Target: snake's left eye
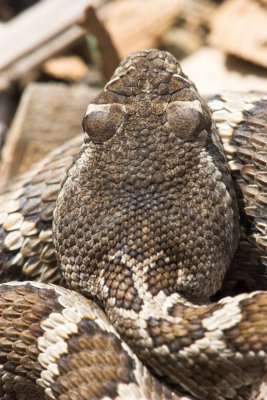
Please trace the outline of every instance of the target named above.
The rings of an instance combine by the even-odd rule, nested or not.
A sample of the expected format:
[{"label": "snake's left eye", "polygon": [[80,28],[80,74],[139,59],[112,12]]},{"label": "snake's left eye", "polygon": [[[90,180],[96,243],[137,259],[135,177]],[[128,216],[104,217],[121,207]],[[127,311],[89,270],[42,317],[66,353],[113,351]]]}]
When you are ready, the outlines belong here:
[{"label": "snake's left eye", "polygon": [[199,100],[192,101],[175,101],[170,103],[167,110],[167,119],[172,129],[178,137],[184,140],[192,140],[196,139],[201,132],[205,129],[209,130],[211,122],[209,113]]},{"label": "snake's left eye", "polygon": [[121,124],[123,117],[123,115],[120,104],[95,104],[91,103],[88,107],[86,114],[83,120],[82,125],[84,131],[87,135],[90,140],[95,143],[102,143],[106,141],[112,137],[116,133],[118,129]]}]

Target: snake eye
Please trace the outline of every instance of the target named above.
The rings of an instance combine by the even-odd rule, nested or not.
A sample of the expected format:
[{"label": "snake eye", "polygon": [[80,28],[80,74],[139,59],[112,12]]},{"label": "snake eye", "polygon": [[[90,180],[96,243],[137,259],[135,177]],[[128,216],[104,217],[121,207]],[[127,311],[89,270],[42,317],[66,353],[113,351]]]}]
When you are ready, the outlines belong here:
[{"label": "snake eye", "polygon": [[120,104],[89,104],[86,114],[83,120],[82,125],[84,131],[89,139],[90,140],[95,143],[102,143],[106,141],[112,137],[117,131],[122,121],[123,115]]},{"label": "snake eye", "polygon": [[193,101],[175,101],[171,103],[168,107],[167,112],[167,118],[173,132],[180,138],[187,141],[193,140],[198,137],[201,132],[205,129],[209,130],[211,123],[210,116],[207,110],[204,108],[199,100],[195,100]]}]

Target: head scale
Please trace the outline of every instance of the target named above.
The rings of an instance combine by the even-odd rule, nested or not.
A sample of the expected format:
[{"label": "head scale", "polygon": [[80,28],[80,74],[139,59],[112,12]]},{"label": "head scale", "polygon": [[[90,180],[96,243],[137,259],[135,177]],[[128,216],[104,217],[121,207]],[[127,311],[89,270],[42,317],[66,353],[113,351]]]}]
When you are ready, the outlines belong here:
[{"label": "head scale", "polygon": [[[168,124],[170,129],[184,141],[195,140],[201,133],[210,131],[211,121],[209,111],[199,95],[194,85],[183,72],[179,63],[170,53],[152,49],[130,54],[126,59],[122,61],[105,87],[103,92],[89,105],[83,123],[83,127],[88,139],[96,143],[102,143],[108,140],[118,132],[123,123],[127,122],[142,127],[142,119],[146,119],[147,124],[153,126],[153,121],[161,125]],[[207,139],[207,134],[203,135]]]}]

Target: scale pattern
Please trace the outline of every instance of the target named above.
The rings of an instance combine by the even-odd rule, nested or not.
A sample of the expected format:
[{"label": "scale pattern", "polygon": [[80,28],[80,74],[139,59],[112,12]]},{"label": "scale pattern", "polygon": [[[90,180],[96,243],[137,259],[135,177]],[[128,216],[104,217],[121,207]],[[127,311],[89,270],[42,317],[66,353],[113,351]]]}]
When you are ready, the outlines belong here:
[{"label": "scale pattern", "polygon": [[91,301],[78,294],[57,286],[34,282],[30,283],[23,283],[16,282],[0,285],[0,300],[1,304],[0,319],[0,353],[2,368],[0,372],[0,396],[4,399],[34,399],[57,398],[66,400],[130,398],[135,399],[159,399],[177,400],[181,398],[159,383],[140,362],[128,347],[122,342],[102,311]]}]

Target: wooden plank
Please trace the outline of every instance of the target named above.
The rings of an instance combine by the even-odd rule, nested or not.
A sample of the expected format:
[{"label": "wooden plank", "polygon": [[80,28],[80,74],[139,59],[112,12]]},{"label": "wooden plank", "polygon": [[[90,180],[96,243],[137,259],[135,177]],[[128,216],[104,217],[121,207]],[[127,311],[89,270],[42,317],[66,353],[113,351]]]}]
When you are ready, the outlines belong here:
[{"label": "wooden plank", "polygon": [[72,54],[73,55],[64,55],[50,58],[43,64],[42,69],[43,72],[54,79],[67,81],[74,82],[78,82],[86,78],[87,74],[88,74],[89,70],[86,64],[80,56]]},{"label": "wooden plank", "polygon": [[[105,0],[78,0],[74,1],[68,0],[45,0],[33,6],[5,25],[0,38],[0,71],[0,88],[6,87],[13,81],[20,80],[24,85],[37,78],[41,64],[50,57],[60,54],[64,50],[71,47],[84,37],[85,32],[89,30],[97,37],[102,56],[102,61],[104,76],[108,79],[112,74],[120,59],[131,51],[156,46],[156,41],[167,28],[174,22],[182,8],[186,5],[186,0],[173,0],[169,2],[162,0],[119,0],[105,4]],[[76,21],[81,19],[84,18],[83,28],[74,25]],[[97,9],[97,13],[93,10],[93,3]],[[60,14],[60,19],[54,17]]]},{"label": "wooden plank", "polygon": [[114,45],[110,35],[105,26],[100,20],[97,15],[93,7],[89,6],[85,11],[83,17],[80,22],[81,26],[87,31],[90,32],[97,37],[98,41],[98,46],[102,57],[101,64],[103,76],[108,80],[112,75],[115,69],[119,65],[120,59],[116,48]]},{"label": "wooden plank", "polygon": [[215,14],[211,21],[211,28],[210,43],[214,46],[229,54],[234,55],[267,68],[267,53],[266,49],[267,31],[267,8],[265,2],[260,2],[256,0],[229,0],[224,2]]},{"label": "wooden plank", "polygon": [[31,7],[9,22],[1,29],[0,46],[0,70],[7,68],[13,62],[21,57],[37,48],[72,25],[82,14],[86,7],[90,5],[99,5],[103,2],[100,0],[47,0],[38,3]]},{"label": "wooden plank", "polygon": [[31,83],[24,92],[10,129],[8,133],[7,140],[2,153],[2,161],[0,171],[0,175],[3,181],[6,182],[19,172],[27,170],[32,163],[37,161],[54,148],[64,143],[68,140],[81,132],[81,121],[89,101],[98,94],[98,90],[91,88],[84,84],[76,85],[69,85],[61,83]]},{"label": "wooden plank", "polygon": [[23,79],[24,83],[28,83],[34,76],[39,69],[42,63],[46,61],[47,59],[68,49],[72,47],[79,42],[84,35],[84,30],[78,26],[75,25],[68,28],[38,48],[11,64],[7,70],[0,75],[7,81],[14,81],[18,79]]},{"label": "wooden plank", "polygon": [[186,4],[186,0],[173,0],[169,3],[164,0],[132,0],[117,0],[104,5],[95,12],[93,8],[89,6],[85,11],[84,16],[80,23],[86,30],[94,34],[98,40],[98,43],[102,58],[102,67],[104,78],[109,79],[121,59],[130,52],[156,46],[156,42],[163,32],[167,30],[172,23],[176,20],[177,16]]},{"label": "wooden plank", "polygon": [[124,58],[128,53],[146,48],[156,47],[158,38],[174,23],[182,9],[187,6],[188,0],[174,0],[170,1],[162,0],[127,0],[119,0],[114,2],[110,2],[100,8],[97,12],[99,19],[103,21],[107,30],[110,33],[112,41],[116,48],[120,58]]}]

